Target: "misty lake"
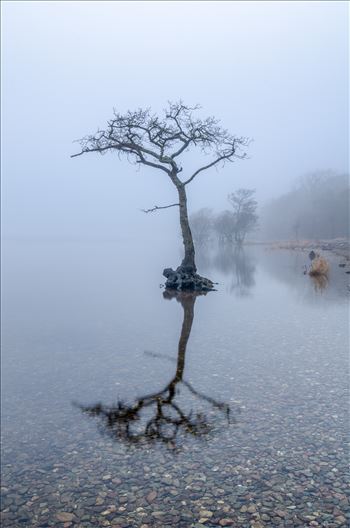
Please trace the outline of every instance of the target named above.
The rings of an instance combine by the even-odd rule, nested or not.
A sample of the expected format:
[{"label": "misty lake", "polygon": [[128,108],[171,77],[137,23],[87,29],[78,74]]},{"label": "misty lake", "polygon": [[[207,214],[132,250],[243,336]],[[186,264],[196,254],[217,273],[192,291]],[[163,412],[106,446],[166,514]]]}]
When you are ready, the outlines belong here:
[{"label": "misty lake", "polygon": [[334,259],[328,284],[314,282],[302,272],[308,253],[269,250],[263,247],[248,247],[239,253],[229,249],[205,251],[198,258],[199,272],[219,283],[216,291],[196,297],[189,295],[164,295],[162,269],[180,263],[180,250],[165,248],[128,247],[125,241],[7,241],[3,248],[2,373],[2,458],[3,526],[125,527],[178,527],[346,526],[349,513],[347,480],[348,454],[348,293],[345,272]]}]

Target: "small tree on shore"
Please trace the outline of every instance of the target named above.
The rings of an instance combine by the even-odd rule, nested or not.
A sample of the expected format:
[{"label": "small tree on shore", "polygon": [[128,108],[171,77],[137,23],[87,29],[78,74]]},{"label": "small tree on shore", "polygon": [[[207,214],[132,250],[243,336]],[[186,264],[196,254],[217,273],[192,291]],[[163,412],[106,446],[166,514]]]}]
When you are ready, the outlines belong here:
[{"label": "small tree on shore", "polygon": [[[175,203],[163,206],[156,205],[144,212],[149,212],[172,207],[179,207],[179,213],[184,250],[184,257],[180,266],[176,271],[169,275],[171,270],[166,270],[167,286],[177,284],[177,289],[208,289],[210,281],[202,283],[196,272],[195,253],[193,240],[188,218],[186,187],[203,171],[245,157],[244,147],[249,143],[246,137],[234,137],[226,130],[219,126],[219,121],[213,117],[204,119],[194,116],[200,106],[188,107],[181,102],[169,103],[162,117],[153,114],[150,109],[130,111],[123,115],[114,111],[112,119],[108,121],[106,129],[97,131],[96,134],[86,136],[80,140],[81,151],[71,157],[93,152],[101,155],[111,151],[124,156],[132,163],[146,166],[159,170],[167,176],[176,189],[179,200]],[[179,160],[180,156],[191,148],[197,148],[204,155],[212,155],[211,159],[183,178],[179,177],[183,170]],[[188,280],[182,280],[184,273]],[[191,280],[196,276],[196,281]]]},{"label": "small tree on shore", "polygon": [[217,232],[219,244],[223,244],[228,243],[233,244],[233,235],[235,231],[236,222],[235,217],[233,212],[226,210],[217,215],[214,221],[214,230]]},{"label": "small tree on shore", "polygon": [[213,214],[211,209],[207,208],[203,208],[198,211],[194,213],[190,216],[190,221],[191,229],[194,241],[196,247],[201,248],[205,246],[209,243],[211,237],[213,225]]},{"label": "small tree on shore", "polygon": [[235,219],[234,235],[235,241],[238,245],[243,244],[246,234],[250,232],[257,226],[258,218],[256,212],[257,206],[257,202],[254,197],[255,190],[245,189],[240,189],[228,195],[228,199],[232,206]]}]

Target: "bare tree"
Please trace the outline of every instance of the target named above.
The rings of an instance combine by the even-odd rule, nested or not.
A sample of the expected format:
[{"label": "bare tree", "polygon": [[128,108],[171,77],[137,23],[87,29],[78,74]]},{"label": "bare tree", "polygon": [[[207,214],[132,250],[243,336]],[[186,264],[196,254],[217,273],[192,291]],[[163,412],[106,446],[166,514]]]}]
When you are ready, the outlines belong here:
[{"label": "bare tree", "polygon": [[245,189],[239,189],[232,193],[227,197],[232,206],[234,211],[235,221],[235,227],[234,234],[236,243],[240,245],[243,244],[246,234],[251,231],[256,227],[258,219],[256,212],[257,206],[257,202],[254,198],[255,190]]},{"label": "bare tree", "polygon": [[235,217],[233,212],[225,210],[217,215],[214,221],[214,229],[218,236],[219,245],[227,243],[231,244],[233,241],[233,235],[235,230],[236,222]]},{"label": "bare tree", "polygon": [[[101,154],[108,152],[116,152],[119,156],[124,155],[132,163],[144,165],[161,171],[168,176],[177,191],[178,201],[173,204],[162,206],[156,205],[144,212],[150,212],[171,207],[179,207],[181,229],[184,248],[184,257],[180,266],[176,271],[182,280],[184,273],[198,279],[194,281],[175,280],[169,269],[165,275],[168,279],[167,286],[177,284],[177,289],[207,289],[210,282],[206,279],[204,284],[196,273],[195,250],[188,218],[186,188],[201,172],[238,159],[243,159],[246,155],[243,149],[248,145],[248,139],[244,137],[235,137],[226,130],[219,126],[219,121],[212,117],[204,119],[193,116],[200,106],[189,107],[180,102],[174,103],[169,102],[162,118],[153,114],[150,109],[130,111],[123,115],[115,111],[105,130],[99,130],[93,135],[88,135],[80,140],[81,151],[71,157],[93,152]],[[197,148],[205,155],[212,155],[209,161],[184,178],[179,177],[183,169],[179,161],[180,156],[191,148]]]},{"label": "bare tree", "polygon": [[194,213],[190,216],[190,221],[192,234],[194,239],[195,246],[198,248],[202,248],[209,243],[212,231],[213,223],[213,214],[211,209],[207,208],[203,208],[198,211]]}]

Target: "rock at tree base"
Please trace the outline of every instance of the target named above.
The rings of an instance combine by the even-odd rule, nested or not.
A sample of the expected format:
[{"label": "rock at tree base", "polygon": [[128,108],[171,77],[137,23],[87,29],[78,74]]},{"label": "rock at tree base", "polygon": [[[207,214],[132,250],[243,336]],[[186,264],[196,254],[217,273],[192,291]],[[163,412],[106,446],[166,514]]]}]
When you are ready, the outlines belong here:
[{"label": "rock at tree base", "polygon": [[181,266],[175,271],[171,268],[164,269],[163,274],[167,279],[165,286],[165,288],[180,291],[209,291],[214,290],[214,283],[210,280],[199,275],[195,273],[184,269]]}]

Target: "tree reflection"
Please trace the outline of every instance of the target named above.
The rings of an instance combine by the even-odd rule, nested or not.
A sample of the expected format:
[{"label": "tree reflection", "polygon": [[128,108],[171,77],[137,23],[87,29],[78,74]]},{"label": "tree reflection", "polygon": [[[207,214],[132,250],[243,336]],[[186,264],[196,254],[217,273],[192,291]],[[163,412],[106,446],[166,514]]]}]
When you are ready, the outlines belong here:
[{"label": "tree reflection", "polygon": [[[199,437],[210,433],[215,427],[215,419],[219,412],[226,423],[230,423],[230,408],[228,404],[216,400],[196,390],[188,381],[184,380],[185,358],[187,344],[190,336],[194,317],[194,307],[197,296],[202,294],[198,292],[179,292],[165,290],[163,294],[164,298],[169,300],[175,298],[182,306],[184,313],[182,327],[178,347],[176,370],[174,377],[162,390],[140,397],[130,405],[120,401],[116,405],[110,406],[99,403],[89,406],[78,405],[82,412],[90,416],[100,418],[100,425],[102,432],[107,433],[116,440],[121,440],[131,444],[147,444],[157,441],[161,441],[173,449],[179,447],[179,436],[186,434]],[[207,405],[210,410],[206,413],[202,411],[193,412],[191,398],[196,398]],[[187,389],[183,394],[180,387]]]},{"label": "tree reflection", "polygon": [[254,275],[256,270],[255,265],[250,255],[245,252],[244,248],[237,246],[228,245],[224,246],[220,246],[217,254],[214,260],[215,267],[227,275],[232,274],[232,279],[230,287],[230,291],[240,297],[246,297],[250,295],[251,291],[255,284]]}]

